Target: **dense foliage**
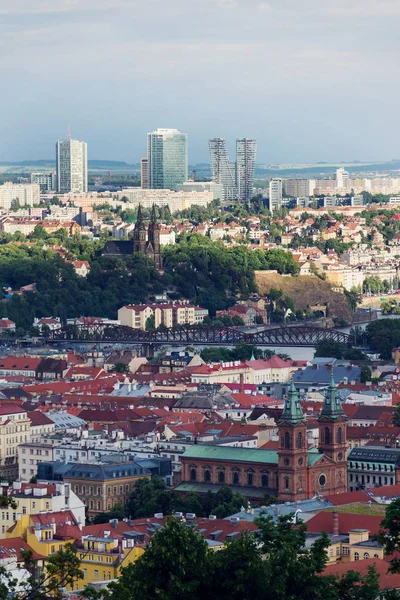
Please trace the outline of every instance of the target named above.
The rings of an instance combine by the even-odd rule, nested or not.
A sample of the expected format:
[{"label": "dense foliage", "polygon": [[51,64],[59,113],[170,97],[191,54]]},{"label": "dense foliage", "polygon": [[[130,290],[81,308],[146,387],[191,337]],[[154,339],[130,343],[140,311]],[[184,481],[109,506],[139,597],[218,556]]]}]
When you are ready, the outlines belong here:
[{"label": "dense foliage", "polygon": [[392,348],[396,347],[400,345],[400,319],[381,319],[368,324],[366,328],[366,340],[371,349],[377,352],[383,360],[390,359],[391,357]]},{"label": "dense foliage", "polygon": [[0,316],[6,316],[16,322],[18,328],[29,331],[35,317],[50,316],[59,317],[63,320],[70,317],[89,316],[102,316],[116,319],[117,311],[123,304],[144,302],[151,294],[161,292],[163,288],[160,276],[151,262],[139,253],[129,257],[126,262],[113,260],[101,257],[92,262],[90,273],[86,279],[78,276],[75,272],[73,266],[54,253],[35,246],[31,247],[10,245],[2,245],[0,249],[0,289],[9,288],[16,292],[23,286],[36,283],[36,292],[14,293],[9,299],[0,303]]},{"label": "dense foliage", "polygon": [[244,246],[226,247],[220,242],[213,242],[205,236],[195,234],[186,236],[176,245],[166,247],[163,252],[164,264],[170,284],[176,287],[183,296],[207,308],[214,314],[216,310],[226,308],[234,303],[238,294],[246,296],[256,291],[254,276],[254,270],[276,270],[282,274],[298,274],[300,268],[291,254],[281,250],[275,249],[265,252],[261,250],[253,251]]},{"label": "dense foliage", "polygon": [[[183,495],[168,489],[161,478],[154,475],[150,480],[145,478],[137,480],[133,491],[125,507],[119,506],[110,513],[106,513],[96,516],[94,522],[107,522],[111,518],[121,518],[126,517],[133,518],[151,517],[156,513],[161,512],[166,515],[170,515],[176,512],[189,513],[194,513],[198,516],[207,517],[211,514],[215,514],[219,519],[239,511],[242,506],[247,506],[247,500],[241,494],[233,493],[231,488],[224,486],[216,493],[197,494],[193,492]],[[266,502],[275,500],[273,498],[266,498]]]},{"label": "dense foliage", "polygon": [[[199,235],[188,236],[175,245],[164,249],[165,275],[157,272],[152,262],[139,253],[128,257],[124,260],[99,256],[106,238],[93,242],[79,236],[69,239],[62,230],[51,237],[38,225],[27,244],[20,234],[0,236],[0,286],[9,296],[0,304],[0,316],[6,316],[15,321],[20,330],[29,331],[35,317],[50,316],[59,317],[63,320],[70,317],[89,316],[103,316],[115,319],[120,306],[130,303],[141,303],[152,299],[157,294],[169,288],[172,297],[189,299],[209,309],[212,314],[235,303],[238,294],[246,295],[256,291],[254,280],[254,269],[275,269],[282,273],[298,273],[298,266],[291,255],[280,250],[260,251],[253,252],[244,247],[227,248],[221,244]],[[87,279],[77,276],[73,267],[48,246],[60,244],[67,248],[67,259],[89,260],[91,269]],[[18,293],[21,287],[36,283],[36,292]]]},{"label": "dense foliage", "polygon": [[[196,600],[229,598],[236,600],[373,600],[379,596],[379,576],[372,567],[365,578],[353,570],[340,578],[334,575],[324,575],[327,558],[326,549],[329,544],[327,536],[323,533],[309,548],[305,548],[306,528],[303,524],[294,528],[288,517],[280,519],[276,527],[269,518],[260,518],[258,537],[246,533],[227,543],[221,550],[214,552],[194,526],[171,518],[164,527],[155,533],[145,553],[134,563],[123,569],[119,580],[110,584],[108,592],[103,595],[109,600],[188,600]],[[381,590],[381,598],[399,598],[396,592],[388,594]]]},{"label": "dense foliage", "polygon": [[315,357],[328,357],[340,359],[351,360],[366,360],[366,355],[360,350],[347,345],[344,343],[331,340],[324,340],[317,343],[315,347]]}]

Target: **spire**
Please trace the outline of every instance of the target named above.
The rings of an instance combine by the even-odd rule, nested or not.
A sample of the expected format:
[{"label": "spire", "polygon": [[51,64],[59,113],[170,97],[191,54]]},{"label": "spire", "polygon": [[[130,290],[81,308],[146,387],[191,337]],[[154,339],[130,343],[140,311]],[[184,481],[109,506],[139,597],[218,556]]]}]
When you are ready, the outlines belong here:
[{"label": "spire", "polygon": [[151,221],[152,223],[156,223],[157,221],[155,206],[154,202],[152,206],[151,217]]},{"label": "spire", "polygon": [[331,376],[331,380],[325,397],[323,408],[321,412],[320,417],[325,417],[332,421],[345,417],[342,407],[341,401],[338,392],[334,379],[332,370]]},{"label": "spire", "polygon": [[136,222],[136,225],[138,228],[142,226],[143,226],[143,221],[142,208],[140,203],[138,207]]},{"label": "spire", "polygon": [[278,424],[285,424],[296,425],[300,423],[304,423],[306,420],[303,413],[300,403],[298,394],[292,379],[291,381],[284,407],[283,412],[279,420]]}]

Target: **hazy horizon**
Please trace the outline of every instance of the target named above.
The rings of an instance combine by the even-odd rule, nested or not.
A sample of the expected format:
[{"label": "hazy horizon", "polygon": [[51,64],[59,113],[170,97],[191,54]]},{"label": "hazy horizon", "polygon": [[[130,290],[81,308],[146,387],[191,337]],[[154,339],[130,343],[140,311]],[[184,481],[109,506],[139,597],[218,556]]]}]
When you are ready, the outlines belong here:
[{"label": "hazy horizon", "polygon": [[160,127],[176,128],[189,135],[189,163],[208,162],[208,138],[225,137],[231,158],[234,158],[236,137],[255,137],[258,141],[257,164],[313,164],[322,162],[380,161],[375,157],[384,156],[386,161],[398,156],[397,139],[400,129],[396,108],[400,85],[396,75],[398,67],[400,0],[332,0],[173,0],[138,2],[134,0],[39,0],[0,0],[0,73],[3,93],[0,98],[0,161],[37,160],[54,156],[56,140],[65,137],[70,124],[73,137],[88,142],[89,158],[136,163],[146,152],[146,133]]}]

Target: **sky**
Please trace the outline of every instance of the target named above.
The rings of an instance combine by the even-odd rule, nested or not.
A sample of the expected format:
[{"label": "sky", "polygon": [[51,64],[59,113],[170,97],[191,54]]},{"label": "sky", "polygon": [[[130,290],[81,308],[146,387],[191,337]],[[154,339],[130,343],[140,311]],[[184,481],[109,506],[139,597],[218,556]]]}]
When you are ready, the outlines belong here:
[{"label": "sky", "polygon": [[74,138],[87,141],[89,159],[123,160],[134,164],[146,153],[146,133],[159,127],[176,128],[188,134],[190,163],[208,162],[208,138],[225,137],[232,157],[236,137],[255,137],[258,141],[257,163],[313,163],[319,161],[386,160],[400,157],[400,135],[399,102],[400,0],[0,0],[0,162],[54,157],[55,140],[65,138],[69,124]]}]

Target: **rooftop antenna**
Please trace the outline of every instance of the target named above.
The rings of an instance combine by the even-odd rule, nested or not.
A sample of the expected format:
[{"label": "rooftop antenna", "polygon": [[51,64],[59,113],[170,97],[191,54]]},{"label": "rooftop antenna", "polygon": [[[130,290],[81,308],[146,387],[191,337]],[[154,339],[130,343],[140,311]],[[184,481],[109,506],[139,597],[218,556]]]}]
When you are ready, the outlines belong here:
[{"label": "rooftop antenna", "polygon": [[67,140],[70,141],[71,139],[71,129],[70,125],[68,125],[67,134]]}]

